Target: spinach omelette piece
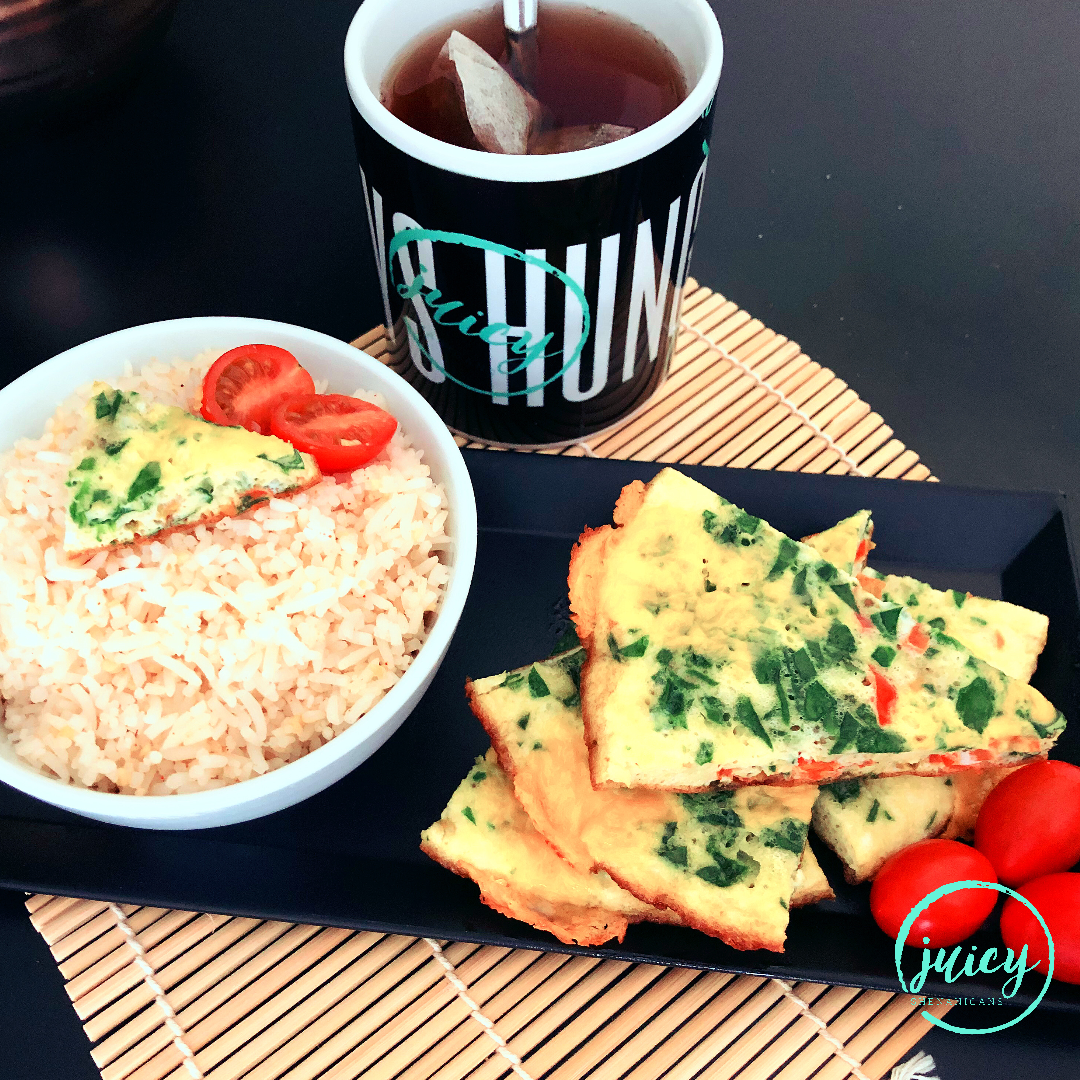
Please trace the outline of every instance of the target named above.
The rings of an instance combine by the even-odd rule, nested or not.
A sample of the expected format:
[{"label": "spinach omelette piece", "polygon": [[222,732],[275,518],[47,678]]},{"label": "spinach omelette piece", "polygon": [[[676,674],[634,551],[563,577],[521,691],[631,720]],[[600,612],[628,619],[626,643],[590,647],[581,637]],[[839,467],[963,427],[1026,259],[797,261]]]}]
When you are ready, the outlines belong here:
[{"label": "spinach omelette piece", "polygon": [[73,461],[66,483],[70,492],[64,542],[65,552],[72,556],[149,538],[171,529],[187,529],[245,511],[276,496],[292,493],[316,483],[322,477],[314,458],[273,436],[213,424],[178,407],[154,403],[134,392],[124,392],[99,382],[94,384],[82,417],[83,445]]},{"label": "spinach omelette piece", "polygon": [[1045,615],[1008,602],[980,597],[958,590],[939,590],[910,576],[884,575],[868,568],[858,577],[863,589],[884,602],[906,605],[925,630],[935,630],[958,641],[975,656],[1012,677],[1026,682],[1031,678],[1046,642],[1049,620]]},{"label": "spinach omelette piece", "polygon": [[[990,790],[1009,771],[1008,767],[961,771],[947,778],[901,776],[842,781],[822,788],[813,811],[813,829],[839,855],[850,883],[872,879],[889,855],[921,839],[940,835],[949,838],[970,838],[978,811]],[[875,608],[874,599],[903,602],[917,619],[908,635],[932,628],[942,630],[982,659],[1013,677],[1026,681],[1034,670],[1047,633],[1046,616],[1009,603],[972,596],[962,592],[938,590],[909,576],[881,575],[869,568],[857,569],[860,544],[848,520],[802,541],[845,570],[854,566],[861,588],[855,591],[861,603]]]},{"label": "spinach omelette piece", "polygon": [[551,933],[566,944],[597,945],[614,938],[622,941],[629,922],[639,921],[653,913],[649,908],[621,889],[605,874],[579,871],[561,858],[535,829],[516,799],[492,749],[476,761],[451,797],[439,820],[421,834],[421,849],[438,863],[479,885],[483,902],[501,913]]},{"label": "spinach omelette piece", "polygon": [[[484,726],[506,772],[512,776],[515,793],[539,832],[579,870],[602,868],[627,889],[650,904],[670,908],[682,923],[698,928],[736,948],[783,950],[789,908],[832,894],[805,840],[816,788],[803,786],[682,795],[646,790],[592,788],[577,688],[585,652],[579,649],[512,671],[466,684],[470,705]],[[795,878],[802,868],[803,893],[795,893]]]},{"label": "spinach omelette piece", "polygon": [[860,574],[865,566],[867,556],[872,547],[873,522],[870,510],[861,510],[823,531],[802,538],[802,543],[814,548],[823,559],[850,574]]},{"label": "spinach omelette piece", "polygon": [[814,830],[834,851],[844,865],[846,881],[856,883],[872,879],[890,856],[918,841],[941,834],[946,829],[953,810],[954,788],[949,777],[899,776],[879,779],[871,778],[842,780],[822,787],[813,811],[812,821]]},{"label": "spinach omelette piece", "polygon": [[909,576],[883,574],[865,565],[871,546],[872,526],[869,511],[861,511],[829,529],[804,538],[802,542],[815,549],[822,558],[856,576],[863,591],[863,602],[876,610],[877,606],[865,594],[886,604],[905,606],[925,630],[936,629],[957,640],[975,656],[1012,677],[1026,681],[1030,680],[1046,642],[1049,621],[1046,615],[1006,601],[990,599],[953,589],[940,590]]},{"label": "spinach omelette piece", "polygon": [[902,606],[856,596],[859,581],[815,552],[673,469],[664,469],[647,486],[637,481],[625,488],[614,513],[616,526],[585,532],[574,550],[569,577],[571,609],[589,657],[583,669],[581,693],[593,783],[692,791],[716,784],[819,782],[861,775],[938,774],[969,766],[1013,763],[1049,750],[1064,727],[1064,717],[1040,693],[979,660],[952,637],[930,626],[924,640],[909,637],[916,618]]}]

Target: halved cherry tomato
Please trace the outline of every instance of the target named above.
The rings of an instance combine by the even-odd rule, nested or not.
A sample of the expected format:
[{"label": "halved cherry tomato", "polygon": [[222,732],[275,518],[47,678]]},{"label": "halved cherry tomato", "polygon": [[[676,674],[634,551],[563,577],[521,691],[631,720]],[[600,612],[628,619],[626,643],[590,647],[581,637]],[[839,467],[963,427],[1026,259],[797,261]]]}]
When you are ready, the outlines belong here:
[{"label": "halved cherry tomato", "polygon": [[1064,761],[1036,761],[1010,773],[988,795],[979,813],[975,828],[975,845],[992,863],[1002,883],[1014,887],[1038,877],[1071,869],[1080,859],[1080,768]]},{"label": "halved cherry tomato", "polygon": [[876,703],[879,724],[885,726],[892,722],[898,695],[896,688],[886,676],[872,666],[871,671],[874,679]]},{"label": "halved cherry tomato", "polygon": [[[1053,940],[1055,952],[1054,979],[1080,985],[1080,873],[1058,873],[1036,878],[1017,891],[1033,904],[1045,922]],[[1028,948],[1027,967],[1038,965],[1036,970],[1044,979],[1048,968],[1049,951],[1045,933],[1030,910],[1019,901],[1011,897],[1006,900],[1000,919],[1001,934],[1006,946],[1017,956],[1026,944]]]},{"label": "halved cherry tomato", "polygon": [[[895,940],[908,915],[917,904],[936,889],[944,885],[967,880],[993,882],[997,880],[991,863],[977,851],[955,840],[930,839],[918,842],[896,853],[887,860],[874,879],[870,896],[871,911],[880,928]],[[933,902],[914,920],[905,943],[916,947],[945,948],[963,940],[979,928],[994,908],[998,893],[994,890],[971,888],[951,893]]]},{"label": "halved cherry tomato", "polygon": [[270,427],[272,434],[291,443],[296,449],[313,455],[324,473],[345,472],[357,469],[375,457],[389,442],[397,427],[397,421],[389,413],[375,405],[351,396],[332,394],[327,395],[306,394],[293,397],[277,406],[271,416]]},{"label": "halved cherry tomato", "polygon": [[268,434],[270,430],[270,417],[274,408],[284,400],[302,394],[313,394],[315,389],[312,377],[288,350],[265,344],[250,344],[230,350],[216,360],[204,377],[201,413],[204,419],[223,426],[240,426],[254,432]]}]

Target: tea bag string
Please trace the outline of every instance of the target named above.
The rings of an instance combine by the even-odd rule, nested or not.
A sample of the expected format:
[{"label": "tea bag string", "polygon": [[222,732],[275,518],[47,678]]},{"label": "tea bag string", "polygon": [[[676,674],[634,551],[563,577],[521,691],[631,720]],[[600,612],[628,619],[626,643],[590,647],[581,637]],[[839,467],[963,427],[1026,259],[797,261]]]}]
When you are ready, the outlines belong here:
[{"label": "tea bag string", "polygon": [[204,1074],[197,1063],[194,1054],[187,1041],[188,1035],[169,1001],[165,990],[158,980],[158,974],[150,962],[145,948],[140,941],[136,932],[118,904],[109,902],[108,908],[133,955],[132,962],[141,973],[144,983],[152,995],[153,1002],[163,1014],[162,1022],[169,1032],[173,1043],[180,1055],[184,1067],[193,1080],[204,1080]]},{"label": "tea bag string", "polygon": [[481,1011],[480,1007],[469,994],[467,985],[462,981],[453,964],[445,954],[438,942],[430,938],[423,938],[431,950],[434,958],[442,968],[443,976],[450,984],[469,1011],[469,1015],[483,1030],[488,1037],[495,1045],[496,1052],[503,1057],[520,1080],[532,1080],[530,1074],[524,1069],[521,1058],[511,1050],[505,1039],[500,1035],[493,1022]]}]

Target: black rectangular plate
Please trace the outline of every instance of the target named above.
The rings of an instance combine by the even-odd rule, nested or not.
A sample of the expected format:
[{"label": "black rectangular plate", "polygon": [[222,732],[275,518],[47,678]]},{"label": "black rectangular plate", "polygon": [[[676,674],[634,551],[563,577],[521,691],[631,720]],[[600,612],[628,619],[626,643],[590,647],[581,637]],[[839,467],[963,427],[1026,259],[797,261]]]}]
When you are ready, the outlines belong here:
[{"label": "black rectangular plate", "polygon": [[[631,927],[622,946],[578,950],[480,905],[475,885],[430,862],[418,849],[419,832],[434,821],[487,739],[463,700],[464,679],[492,674],[547,656],[566,621],[566,574],[571,547],[584,526],[607,524],[623,484],[655,475],[660,465],[479,451],[465,453],[476,491],[481,529],[475,579],[458,631],[437,677],[414,713],[377,754],[327,791],[285,811],[249,823],[195,832],[157,832],[100,824],[57,810],[0,784],[0,886],[47,893],[564,952],[892,990],[899,990],[891,941],[877,929],[869,913],[867,886],[847,887],[835,857],[817,845],[822,864],[837,892],[836,900],[793,912],[785,954],[741,953],[693,930],[646,924]],[[876,549],[870,563],[883,570],[908,572],[939,587],[954,587],[1032,607],[1050,616],[1050,636],[1033,682],[1071,721],[1054,755],[1080,764],[1078,685],[1080,611],[1061,498],[1053,494],[974,491],[936,484],[686,466],[681,470],[796,538],[821,530],[865,506],[874,512]],[[1001,997],[1001,985],[964,979],[961,986],[927,980],[924,994]],[[1054,982],[1043,1005],[1080,1013],[1080,988]],[[1033,972],[1013,1001],[1024,1004],[1040,988]],[[981,947],[1001,944],[994,929],[971,939]],[[908,978],[917,970],[918,956],[909,949]]]}]

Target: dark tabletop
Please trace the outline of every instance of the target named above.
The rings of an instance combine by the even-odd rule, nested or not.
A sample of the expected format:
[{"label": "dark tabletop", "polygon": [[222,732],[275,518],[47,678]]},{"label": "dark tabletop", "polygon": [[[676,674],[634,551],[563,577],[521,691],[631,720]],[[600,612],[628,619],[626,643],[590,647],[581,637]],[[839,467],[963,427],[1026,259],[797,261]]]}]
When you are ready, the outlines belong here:
[{"label": "dark tabletop", "polygon": [[[990,487],[1058,489],[1080,494],[1080,399],[1075,352],[1080,326],[1080,8],[1060,0],[869,4],[862,0],[811,0],[798,4],[714,1],[727,43],[710,170],[691,272],[788,337],[851,384],[944,481]],[[179,316],[231,314],[273,318],[350,339],[382,320],[351,140],[340,52],[355,0],[182,0],[172,28],[142,76],[114,101],[77,125],[0,140],[0,375],[5,381],[73,344],[133,324]],[[0,895],[0,1072],[7,1080],[96,1079],[83,1034],[46,948],[30,926],[17,895]],[[1076,1077],[1080,1035],[1063,1017],[1038,1012],[1003,1033],[967,1038],[934,1029],[924,1041],[945,1080]],[[959,1025],[986,1024],[984,1008],[951,1013]]]}]

